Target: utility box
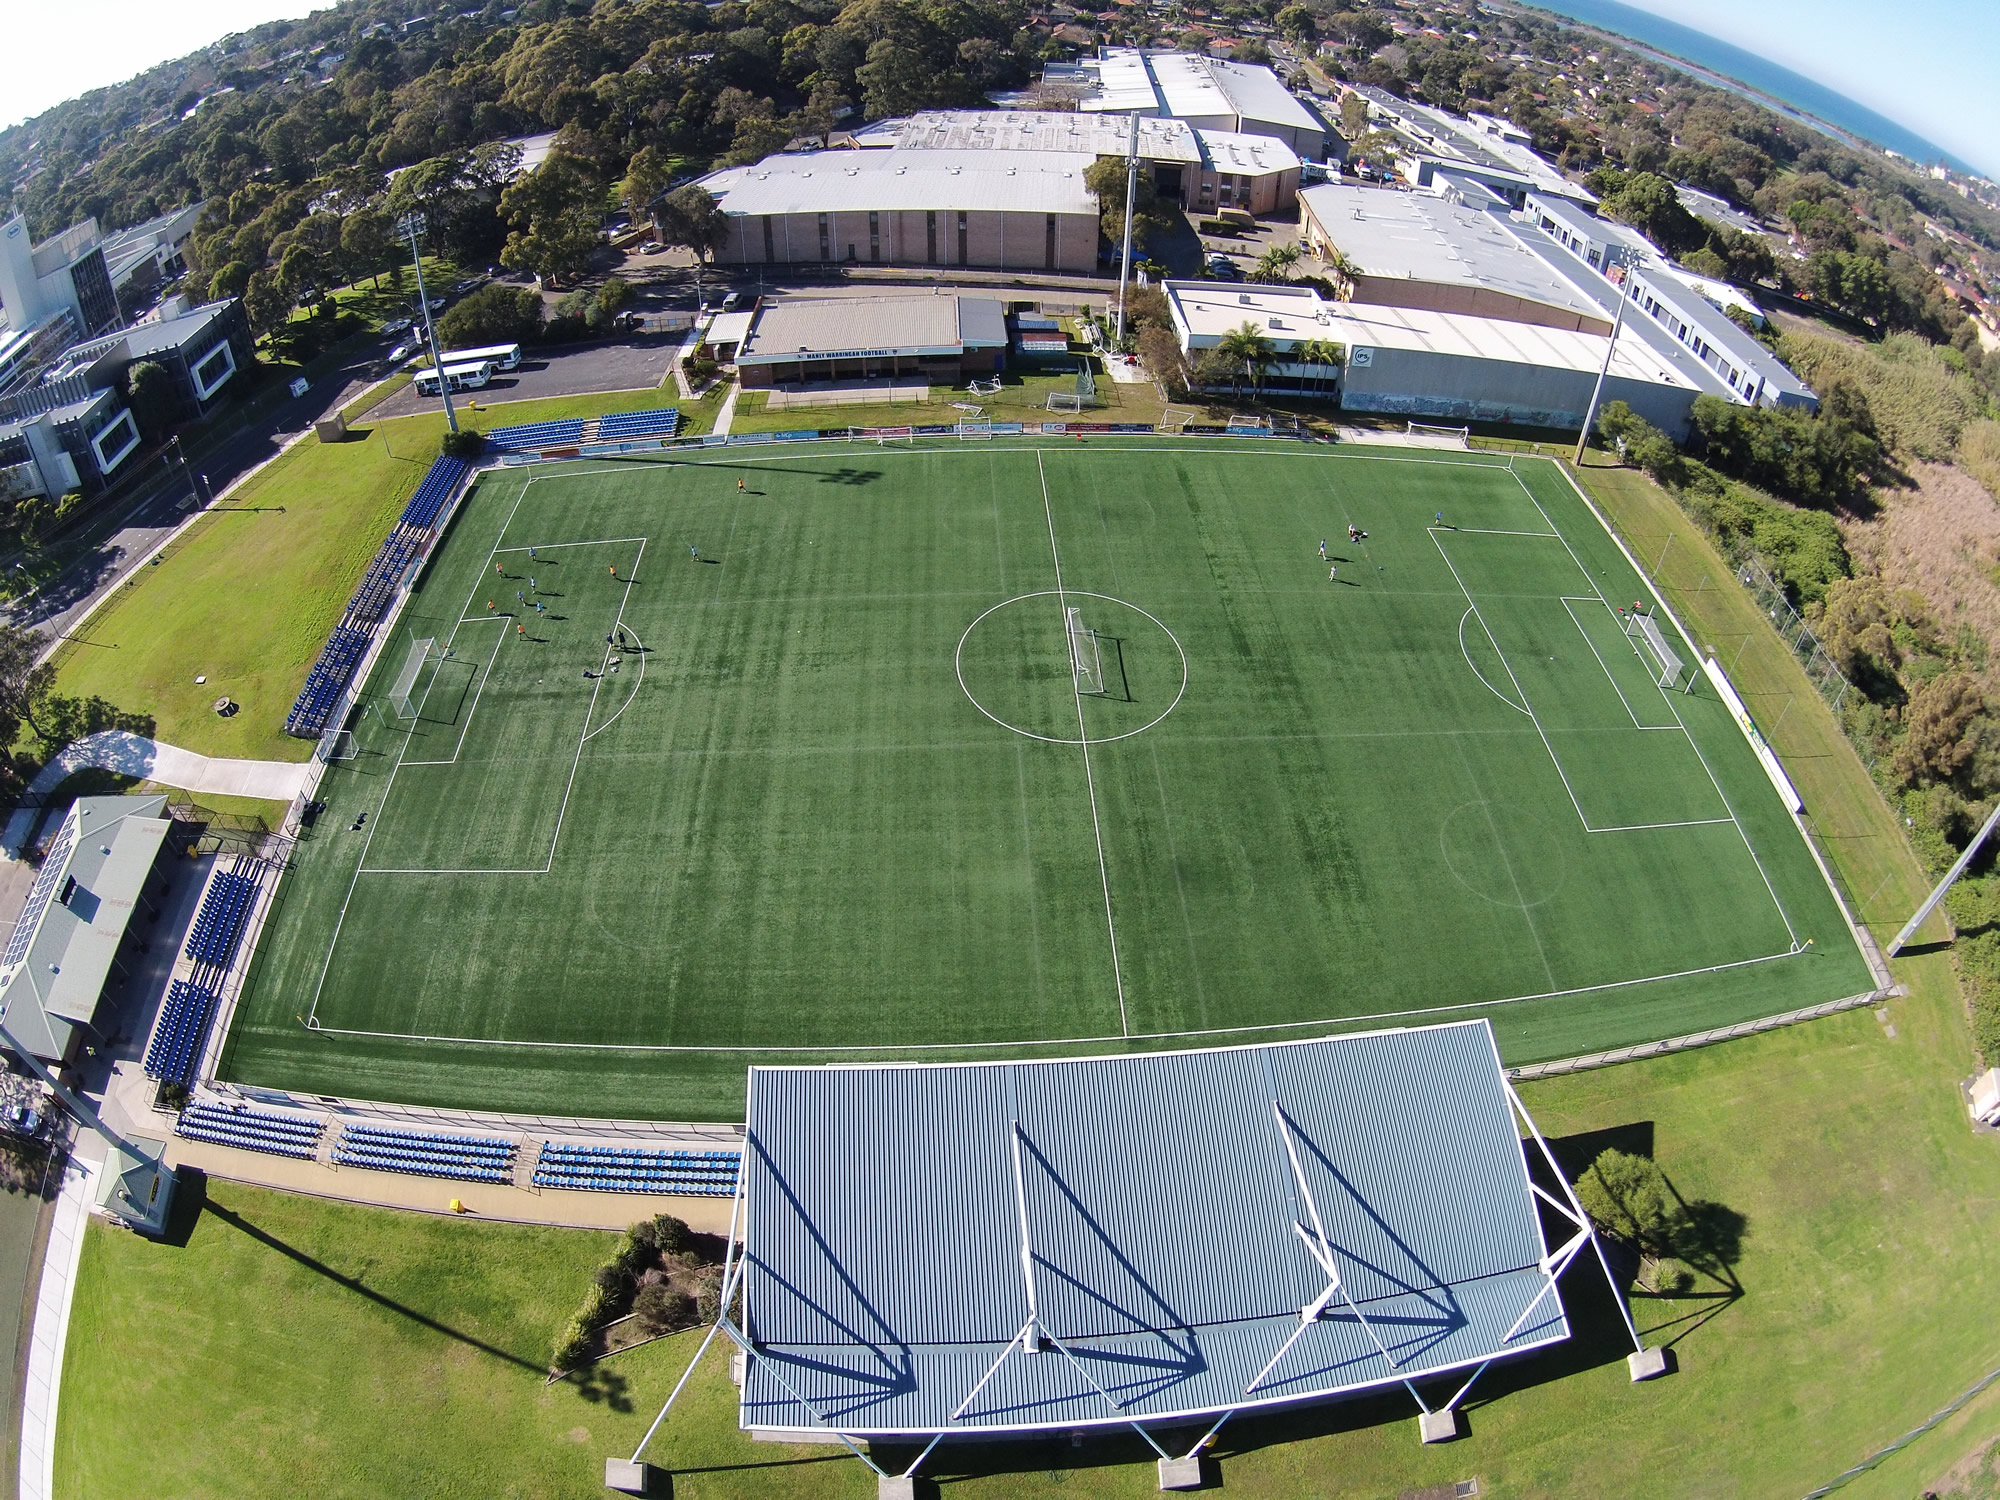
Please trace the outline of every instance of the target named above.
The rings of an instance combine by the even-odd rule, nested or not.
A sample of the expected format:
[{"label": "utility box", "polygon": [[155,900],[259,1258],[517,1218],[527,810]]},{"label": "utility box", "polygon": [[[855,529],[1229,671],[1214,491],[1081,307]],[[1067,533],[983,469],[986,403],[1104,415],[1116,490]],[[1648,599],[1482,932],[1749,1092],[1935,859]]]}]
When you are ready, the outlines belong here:
[{"label": "utility box", "polygon": [[1973,1118],[1981,1124],[1990,1125],[2000,1124],[2000,1069],[1992,1069],[1974,1078],[1968,1088],[1969,1105]]},{"label": "utility box", "polygon": [[314,425],[315,434],[321,443],[338,443],[344,441],[347,430],[344,416],[337,412],[330,416],[316,421]]}]

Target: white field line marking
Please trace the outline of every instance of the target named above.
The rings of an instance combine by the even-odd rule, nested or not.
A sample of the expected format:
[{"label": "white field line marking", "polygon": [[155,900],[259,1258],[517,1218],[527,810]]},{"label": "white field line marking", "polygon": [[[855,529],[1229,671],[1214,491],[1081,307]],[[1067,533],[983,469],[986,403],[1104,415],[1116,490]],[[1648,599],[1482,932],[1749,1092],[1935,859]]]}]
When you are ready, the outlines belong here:
[{"label": "white field line marking", "polygon": [[[1570,596],[1562,596],[1561,601],[1573,624],[1596,660],[1613,690],[1626,710],[1634,728],[1642,730],[1654,727],[1670,728],[1674,726],[1649,726],[1641,723],[1634,709],[1623,693],[1587,631],[1570,607],[1572,600]],[[1602,603],[1602,599],[1594,598],[1578,602]]]},{"label": "white field line marking", "polygon": [[[638,657],[638,669],[635,675],[631,690],[626,699],[612,715],[594,729],[590,729],[584,736],[585,742],[594,737],[618,719],[636,697],[643,679],[648,654],[644,648],[644,642],[633,632],[629,632],[632,640],[639,648]],[[614,629],[624,630],[621,600],[621,611],[614,625]]]},{"label": "white field line marking", "polygon": [[[1458,635],[1461,651],[1474,675],[1498,698],[1505,704],[1526,716],[1533,717],[1529,710],[1500,692],[1484,675],[1473,660],[1465,640],[1465,623],[1476,618],[1475,610],[1470,605],[1460,620]],[[1489,641],[1498,656],[1497,643],[1492,642],[1489,634]],[[1482,620],[1481,627],[1484,632],[1484,625]]]},{"label": "white field line marking", "polygon": [[[1794,948],[1799,947],[1799,938],[1787,912],[1764,866],[1702,750],[1687,727],[1671,697],[1656,683],[1662,701],[1681,729],[1717,796],[1737,828],[1740,837],[1779,915]],[[1576,568],[1607,608],[1612,608],[1565,537],[1561,537],[1563,546]],[[1554,524],[1541,503],[1518,474],[1514,474],[1516,481],[1549,526],[1554,529]]]},{"label": "white field line marking", "polygon": [[[347,913],[374,835],[379,828],[411,737],[406,734],[375,811],[375,817],[369,824],[350,884],[344,896],[305,1018],[308,1028],[317,1029],[317,1006],[341,933]],[[500,542],[530,487],[539,476],[528,475],[496,536],[494,547],[486,561],[493,562]],[[484,576],[484,567],[469,588],[461,616],[469,609]],[[419,706],[420,715],[436,682],[436,672]],[[455,626],[445,645],[447,652],[453,648],[459,626]]]},{"label": "white field line marking", "polygon": [[[1079,746],[1082,753],[1093,824],[1121,1024],[1121,1031],[1130,1034],[1108,877],[1108,873],[1094,791],[1094,773],[1090,762],[1089,744],[1080,687],[1072,670],[1072,686],[1079,726]],[[1037,467],[1051,546],[1060,618],[1063,622],[1065,653],[1069,652],[1067,609],[1051,505],[1041,453],[1037,450]]]},{"label": "white field line marking", "polygon": [[[499,622],[503,627],[496,637],[495,644],[485,668],[480,673],[474,699],[461,726],[460,734],[449,757],[429,760],[401,760],[398,766],[435,766],[456,764],[471,723],[483,694],[483,687],[490,677],[499,650],[505,641],[504,623],[508,616],[499,615],[484,617]],[[419,705],[419,714],[435,687],[439,673],[435,671]],[[456,629],[453,635],[455,641]]]},{"label": "white field line marking", "polygon": [[1529,537],[1537,537],[1555,539],[1558,534],[1551,532],[1452,526],[1448,526],[1447,529],[1464,534],[1475,535],[1495,535]]},{"label": "white field line marking", "polygon": [[1667,973],[1524,995],[1412,1009],[1230,1027],[1128,1034],[989,1041],[882,1044],[843,1044],[822,1046],[733,1044],[715,1045],[531,1041],[328,1027],[316,1028],[333,1035],[440,1044],[573,1051],[712,1054],[826,1055],[864,1053],[882,1054],[1057,1047],[1269,1033],[1374,1021],[1400,1022],[1406,1017],[1489,1009],[1541,1000],[1561,999],[1724,972],[1802,957],[1805,950],[1795,948],[1760,956]]},{"label": "white field line marking", "polygon": [[[1479,805],[1516,895],[1516,906],[1521,911],[1549,983],[1553,988],[1558,983],[1540,936],[1530,906],[1520,885],[1511,854],[1492,817],[1492,804],[1489,798],[1481,797]],[[1469,784],[1476,790],[1480,789],[1476,773],[1461,741],[1455,747],[1467,772]],[[1440,839],[1442,844],[1443,832],[1441,828]]]},{"label": "white field line marking", "polygon": [[630,543],[643,543],[648,538],[632,536],[589,540],[575,540],[571,541],[495,548],[495,556],[510,553],[551,551],[563,548]]}]

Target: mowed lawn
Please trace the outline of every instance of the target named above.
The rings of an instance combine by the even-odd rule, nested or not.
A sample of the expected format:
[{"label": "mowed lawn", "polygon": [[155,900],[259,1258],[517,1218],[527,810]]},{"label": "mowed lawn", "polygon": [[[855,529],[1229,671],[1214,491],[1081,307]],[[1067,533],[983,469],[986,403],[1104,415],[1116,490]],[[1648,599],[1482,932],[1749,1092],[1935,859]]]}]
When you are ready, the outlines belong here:
[{"label": "mowed lawn", "polygon": [[[58,691],[79,697],[100,696],[125,711],[153,714],[159,739],[212,756],[305,760],[312,744],[283,734],[283,723],[311,665],[375,552],[437,453],[444,418],[428,415],[357,425],[341,445],[300,442],[200,518],[76,631],[57,655]],[[643,390],[488,406],[476,412],[460,406],[462,424],[476,428],[674,404],[667,393]],[[229,719],[215,715],[212,704],[225,694],[242,707]]]},{"label": "mowed lawn", "polygon": [[[860,448],[492,474],[468,503],[378,669],[358,748],[321,786],[330,809],[299,851],[233,1031],[224,1071],[257,1083],[431,1102],[676,1118],[733,1117],[750,1058],[830,1059],[865,1047],[919,1061],[996,1048],[1067,1050],[1216,1043],[1489,1010],[1509,1061],[1529,1062],[1703,1029],[1867,991],[1872,983],[1810,854],[1714,693],[1662,694],[1616,614],[1642,587],[1591,513],[1549,464],[1441,463],[1307,450],[1108,444],[883,452]],[[414,638],[445,643],[413,723],[396,718],[385,692]],[[1066,606],[1076,609],[1098,691],[1076,691]]]}]

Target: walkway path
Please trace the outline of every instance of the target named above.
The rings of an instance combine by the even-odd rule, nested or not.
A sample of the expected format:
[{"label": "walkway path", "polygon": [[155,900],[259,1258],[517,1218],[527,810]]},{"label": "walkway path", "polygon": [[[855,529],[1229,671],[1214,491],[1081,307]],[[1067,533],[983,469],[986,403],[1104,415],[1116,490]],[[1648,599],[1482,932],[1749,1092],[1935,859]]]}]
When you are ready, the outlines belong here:
[{"label": "walkway path", "polygon": [[71,743],[36,775],[0,837],[0,855],[15,860],[32,835],[45,798],[73,773],[88,768],[100,768],[197,793],[237,796],[289,802],[302,791],[310,763],[213,758],[121,730],[105,730]]},{"label": "walkway path", "polygon": [[727,435],[730,431],[737,400],[742,388],[739,384],[732,384],[721,406],[712,429],[713,435]]},{"label": "walkway path", "polygon": [[100,1163],[71,1158],[56,1203],[37,1296],[27,1372],[22,1395],[19,1488],[20,1500],[49,1500],[53,1496],[57,1407],[67,1330],[75,1282]]}]

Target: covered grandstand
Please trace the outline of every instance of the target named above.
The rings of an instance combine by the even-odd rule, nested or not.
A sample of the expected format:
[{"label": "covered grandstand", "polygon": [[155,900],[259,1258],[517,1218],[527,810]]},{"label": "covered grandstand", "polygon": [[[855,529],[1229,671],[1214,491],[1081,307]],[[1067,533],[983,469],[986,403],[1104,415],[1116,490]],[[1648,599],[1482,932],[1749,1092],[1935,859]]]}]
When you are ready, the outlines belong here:
[{"label": "covered grandstand", "polygon": [[[1489,1024],[1480,1021],[1249,1047],[1035,1062],[752,1068],[741,1188],[742,1253],[728,1275],[742,1293],[741,1322],[716,1325],[746,1352],[739,1421],[752,1434],[921,1449],[898,1475],[862,1454],[889,1484],[912,1475],[942,1439],[1135,1427],[1160,1456],[1162,1485],[1185,1483],[1202,1449],[1231,1414],[1405,1387],[1419,1406],[1426,1441],[1455,1432],[1454,1409],[1484,1369],[1570,1337],[1556,1279],[1594,1240],[1585,1216],[1503,1073]],[[1657,1352],[1640,1351],[1633,1378],[1657,1372]]]}]

